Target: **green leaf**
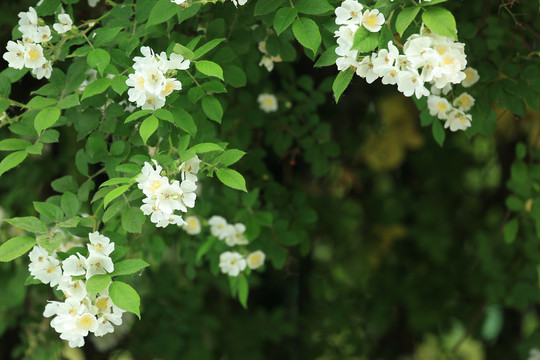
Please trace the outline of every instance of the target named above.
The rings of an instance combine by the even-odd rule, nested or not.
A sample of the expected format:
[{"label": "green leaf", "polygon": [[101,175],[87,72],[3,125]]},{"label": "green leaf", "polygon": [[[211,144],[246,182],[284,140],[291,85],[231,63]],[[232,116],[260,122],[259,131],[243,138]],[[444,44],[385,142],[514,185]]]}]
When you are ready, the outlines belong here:
[{"label": "green leaf", "polygon": [[217,169],[216,174],[218,178],[221,182],[227,186],[231,187],[231,188],[247,192],[245,180],[243,176],[238,172],[234,170],[226,168],[221,169]]},{"label": "green leaf", "polygon": [[193,60],[195,57],[195,56],[194,52],[190,49],[180,44],[176,43],[173,49],[173,51],[174,53],[182,55],[185,59]]},{"label": "green leaf", "polygon": [[278,9],[280,6],[284,1],[285,0],[258,0],[255,6],[254,15],[256,16],[265,15]]},{"label": "green leaf", "polygon": [[128,86],[126,83],[127,77],[123,75],[117,75],[112,79],[111,86],[114,91],[120,95],[122,95],[127,89],[128,91]]},{"label": "green leaf", "polygon": [[154,113],[154,115],[160,119],[173,123],[174,123],[174,118],[171,112],[168,110],[162,108],[157,110]]},{"label": "green leaf", "polygon": [[335,52],[336,47],[338,46],[334,46],[330,48],[329,48],[322,53],[322,54],[314,65],[314,67],[322,67],[335,65],[336,61],[339,57]]},{"label": "green leaf", "polygon": [[32,233],[39,234],[46,233],[48,230],[47,226],[43,222],[37,218],[32,216],[26,217],[17,217],[10,219],[6,219],[5,221],[13,226]]},{"label": "green leaf", "polygon": [[139,133],[145,144],[150,136],[157,130],[159,123],[159,121],[157,117],[153,115],[152,115],[143,120],[143,121],[140,126],[139,131]]},{"label": "green leaf", "polygon": [[437,34],[448,37],[453,38],[457,40],[456,27],[456,23],[453,14],[449,11],[441,7],[436,6],[426,9],[422,15],[422,19],[424,23],[429,29]]},{"label": "green leaf", "polygon": [[128,183],[132,181],[132,178],[111,178],[103,183],[99,186],[100,188],[106,186],[110,186],[119,184],[123,184]]},{"label": "green leaf", "polygon": [[80,206],[80,204],[77,196],[73,193],[69,192],[66,192],[62,195],[61,200],[61,207],[64,212],[70,217],[72,217],[76,215],[79,210]]},{"label": "green leaf", "polygon": [[235,149],[231,149],[226,151],[215,159],[215,161],[220,163],[224,165],[225,166],[229,166],[235,163],[241,159],[246,153],[243,151]]},{"label": "green leaf", "polygon": [[37,236],[36,241],[37,239],[37,244],[47,251],[50,255],[51,254],[59,248],[62,243],[64,239],[64,235],[59,232],[57,232],[52,236],[48,234],[42,235]]},{"label": "green leaf", "polygon": [[56,205],[51,203],[41,202],[33,202],[34,207],[38,213],[55,221],[60,221],[64,218],[64,214],[61,208]]},{"label": "green leaf", "polygon": [[73,217],[57,224],[58,227],[63,228],[72,228],[77,227],[77,226],[81,220],[81,218],[79,217]]},{"label": "green leaf", "polygon": [[[100,47],[116,38],[119,33],[123,28],[124,27],[103,27],[94,31],[92,35],[94,40],[95,40],[95,47]],[[102,73],[101,70],[100,73]]]},{"label": "green leaf", "polygon": [[295,4],[295,8],[301,13],[311,15],[320,15],[334,11],[334,7],[329,4],[327,0],[298,0]]},{"label": "green leaf", "polygon": [[215,151],[223,151],[223,148],[217,144],[213,143],[200,143],[190,148],[190,151],[196,154],[205,153]]},{"label": "green leaf", "polygon": [[147,23],[146,27],[150,27],[150,26],[159,24],[165,22],[175,15],[177,15],[178,5],[174,3],[169,0],[159,0],[153,7],[150,13]]},{"label": "green leaf", "polygon": [[194,51],[194,59],[197,59],[201,57],[213,49],[223,41],[226,39],[224,38],[218,38],[210,41],[200,47]]},{"label": "green leaf", "polygon": [[107,274],[98,274],[91,277],[90,277],[86,283],[86,288],[89,294],[94,295],[104,291],[111,282],[111,275]]},{"label": "green leaf", "polygon": [[274,28],[278,36],[284,31],[291,25],[298,14],[298,10],[295,8],[286,7],[278,10],[275,15],[273,23]]},{"label": "green leaf", "polygon": [[30,250],[36,243],[36,239],[26,236],[19,236],[9,240],[0,246],[0,262],[6,262],[11,261],[21,256]]},{"label": "green leaf", "polygon": [[117,281],[113,281],[109,287],[109,295],[115,305],[122,309],[130,312],[136,315],[140,318],[140,298],[136,291],[132,287],[125,283]]},{"label": "green leaf", "polygon": [[90,67],[97,69],[102,76],[105,68],[109,65],[111,58],[108,52],[102,49],[97,48],[93,50],[88,54],[87,58],[87,62]]},{"label": "green leaf", "polygon": [[241,304],[246,310],[247,308],[247,303],[249,291],[249,286],[247,277],[243,274],[241,274],[238,278],[239,281],[238,286],[238,297]]},{"label": "green leaf", "polygon": [[297,18],[293,23],[292,29],[294,35],[301,45],[313,51],[315,55],[321,43],[321,37],[319,29],[316,23],[312,20],[308,18]]},{"label": "green leaf", "polygon": [[128,275],[134,274],[139,272],[146,267],[150,266],[147,262],[141,259],[126,259],[115,264],[114,271],[109,275],[113,276]]},{"label": "green leaf", "polygon": [[400,36],[402,36],[405,31],[415,18],[420,10],[420,7],[416,6],[414,7],[409,7],[402,10],[397,16],[395,26],[397,31]]},{"label": "green leaf", "polygon": [[124,122],[125,123],[131,122],[151,113],[152,113],[152,110],[140,110],[133,113],[129,116],[128,116]]},{"label": "green leaf", "polygon": [[212,120],[220,123],[223,115],[223,110],[221,104],[217,98],[209,95],[205,95],[202,99],[201,104],[202,104],[202,108],[207,117]]},{"label": "green leaf", "polygon": [[505,243],[510,244],[514,242],[516,238],[519,228],[518,218],[515,218],[511,220],[504,226],[504,228],[503,232]]},{"label": "green leaf", "polygon": [[26,140],[13,138],[14,139],[7,139],[0,141],[0,151],[8,151],[21,150],[26,148],[32,145],[29,141]]},{"label": "green leaf", "polygon": [[194,121],[192,116],[188,112],[178,107],[173,110],[173,114],[174,122],[178,127],[192,136],[195,136],[197,131],[197,127]]},{"label": "green leaf", "polygon": [[436,120],[434,120],[432,126],[432,132],[433,136],[436,141],[441,147],[443,146],[446,134],[440,121]]},{"label": "green leaf", "polygon": [[81,101],[89,97],[91,97],[102,93],[107,90],[111,83],[111,79],[107,78],[101,78],[96,80],[88,85],[87,86],[83,92],[82,96]]},{"label": "green leaf", "polygon": [[57,179],[52,182],[51,185],[54,190],[60,193],[63,193],[67,191],[72,191],[70,192],[76,193],[77,192],[79,187],[77,183],[73,177],[68,175]]},{"label": "green leaf", "polygon": [[28,108],[40,109],[48,107],[56,104],[58,100],[56,99],[49,98],[45,98],[40,96],[36,96],[29,101],[27,105]]},{"label": "green leaf", "polygon": [[221,67],[216,63],[209,61],[206,60],[196,61],[195,65],[198,71],[208,76],[216,77],[222,80],[224,80],[223,75],[223,71]]},{"label": "green leaf", "polygon": [[198,249],[196,256],[196,260],[197,262],[210,250],[217,239],[216,237],[212,236],[213,237],[209,237],[205,243]]},{"label": "green leaf", "polygon": [[43,143],[36,143],[26,148],[26,152],[27,152],[30,154],[34,154],[41,155],[41,154],[43,147]]},{"label": "green leaf", "polygon": [[379,33],[371,32],[362,26],[357,29],[354,36],[353,44],[351,49],[356,50],[360,52],[370,52],[374,50],[378,45]]},{"label": "green leaf", "polygon": [[15,167],[21,163],[28,155],[29,154],[25,151],[18,151],[10,154],[5,157],[0,163],[0,176],[9,170]]},{"label": "green leaf", "polygon": [[49,107],[51,108],[46,108],[40,111],[37,115],[34,122],[34,127],[38,135],[44,130],[52,126],[59,118],[61,113],[60,109],[53,107]]},{"label": "green leaf", "polygon": [[66,109],[74,107],[80,104],[79,98],[79,94],[72,94],[63,98],[58,102],[57,107],[60,109]]},{"label": "green leaf", "polygon": [[337,76],[332,86],[333,91],[336,102],[337,103],[338,102],[341,95],[345,90],[347,88],[355,73],[352,69],[348,69],[340,72]]},{"label": "green leaf", "polygon": [[243,69],[237,66],[232,65],[228,65],[224,67],[224,78],[225,82],[236,88],[242,87],[246,85],[247,81],[246,75]]},{"label": "green leaf", "polygon": [[124,185],[114,189],[105,195],[104,200],[104,208],[106,208],[109,203],[113,200],[120,196],[124,193],[129,189],[130,185]]},{"label": "green leaf", "polygon": [[125,231],[131,233],[142,233],[142,226],[146,219],[145,215],[142,212],[138,207],[131,207],[126,210],[122,215],[122,225]]}]

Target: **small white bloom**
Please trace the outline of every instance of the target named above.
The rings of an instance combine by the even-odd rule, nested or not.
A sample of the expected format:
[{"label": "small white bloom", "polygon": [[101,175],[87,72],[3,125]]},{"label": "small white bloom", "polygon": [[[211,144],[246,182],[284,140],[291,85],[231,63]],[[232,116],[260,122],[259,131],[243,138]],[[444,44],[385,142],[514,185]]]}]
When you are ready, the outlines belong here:
[{"label": "small white bloom", "polygon": [[42,45],[30,43],[25,45],[25,51],[24,56],[25,62],[25,66],[29,68],[34,69],[41,67],[45,64],[46,60],[43,54],[43,48],[40,46]]},{"label": "small white bloom", "polygon": [[182,226],[184,227],[183,228],[188,234],[192,235],[196,235],[200,233],[201,231],[201,226],[200,222],[198,218],[194,216],[187,216],[185,220],[186,224]]},{"label": "small white bloom", "polygon": [[259,106],[261,110],[267,113],[274,112],[278,110],[278,102],[276,96],[272,94],[265,93],[258,95],[257,101],[259,102]]},{"label": "small white bloom", "polygon": [[427,100],[427,106],[431,116],[436,116],[440,119],[444,120],[447,119],[448,112],[452,110],[452,106],[450,104],[447,99],[434,95],[430,95]]},{"label": "small white bloom", "polygon": [[471,95],[465,92],[460,95],[453,101],[453,105],[462,111],[468,111],[474,106],[475,100]]},{"label": "small white bloom", "polygon": [[228,236],[227,227],[228,223],[227,223],[226,219],[220,216],[212,216],[208,221],[208,223],[211,227],[211,231],[212,235],[217,237],[220,241],[224,239]]},{"label": "small white bloom", "polygon": [[53,28],[58,34],[62,34],[67,32],[71,30],[72,28],[73,22],[69,15],[64,13],[58,15],[58,18],[59,22],[54,24],[53,23]]},{"label": "small white bloom", "polygon": [[84,275],[86,272],[85,266],[86,258],[81,255],[82,254],[77,253],[77,255],[72,255],[63,261],[62,265],[64,276],[75,276]]},{"label": "small white bloom", "polygon": [[466,75],[465,79],[460,84],[467,88],[472,86],[477,82],[479,81],[480,77],[477,70],[471,67],[467,67],[464,71],[465,75]]},{"label": "small white bloom", "polygon": [[373,10],[364,12],[364,13],[362,17],[362,24],[365,28],[371,32],[379,32],[381,29],[385,21],[384,15],[377,10],[375,9]]},{"label": "small white bloom", "polygon": [[449,115],[444,127],[446,128],[450,128],[450,131],[454,132],[458,130],[465,130],[471,126],[472,116],[469,114],[465,114],[457,110],[453,110]]},{"label": "small white bloom", "polygon": [[3,59],[7,61],[9,67],[16,69],[20,69],[24,68],[25,64],[25,47],[23,43],[19,41],[16,42],[12,41],[8,41],[7,48],[6,46],[7,52],[3,54]]},{"label": "small white bloom", "polygon": [[38,80],[44,78],[49,79],[52,74],[52,67],[50,62],[48,61],[47,61],[40,67],[32,69],[32,74],[34,74]]},{"label": "small white bloom", "polygon": [[105,236],[100,234],[96,231],[97,232],[90,233],[89,236],[90,244],[87,245],[90,255],[96,254],[101,255],[107,256],[113,252],[115,247],[115,243],[111,242],[109,238]]},{"label": "small white bloom", "polygon": [[58,285],[62,277],[62,270],[59,261],[53,257],[49,256],[40,267],[37,266],[30,269],[31,274],[38,280],[45,284],[50,284],[51,287]]},{"label": "small white bloom", "polygon": [[227,225],[226,229],[227,235],[225,239],[226,244],[231,247],[237,245],[246,245],[249,243],[245,236],[243,235],[246,229],[245,224],[238,223],[234,225]]},{"label": "small white bloom", "polygon": [[355,0],[345,0],[335,11],[336,18],[335,23],[339,25],[342,24],[361,24],[362,20],[362,15],[363,5],[359,3]]},{"label": "small white bloom", "polygon": [[265,253],[259,250],[249,254],[247,258],[247,264],[250,269],[256,269],[260,267],[264,264],[265,258]]},{"label": "small white bloom", "polygon": [[179,166],[179,170],[181,171],[181,176],[182,180],[188,180],[193,182],[197,182],[198,180],[197,176],[196,176],[199,170],[201,161],[198,157],[197,154],[196,156],[184,162]]},{"label": "small white bloom", "polygon": [[222,272],[223,273],[233,277],[238,276],[240,272],[246,268],[246,261],[241,254],[234,252],[225,252],[220,255],[220,259],[219,266]]},{"label": "small white bloom", "polygon": [[37,14],[34,8],[30,7],[28,12],[21,12],[17,15],[20,19],[18,23],[21,26],[37,26],[38,24],[38,19]]},{"label": "small white bloom", "polygon": [[90,254],[85,263],[85,266],[87,270],[86,279],[88,279],[96,274],[103,274],[110,273],[114,271],[114,265],[110,257],[96,253],[94,254]]}]

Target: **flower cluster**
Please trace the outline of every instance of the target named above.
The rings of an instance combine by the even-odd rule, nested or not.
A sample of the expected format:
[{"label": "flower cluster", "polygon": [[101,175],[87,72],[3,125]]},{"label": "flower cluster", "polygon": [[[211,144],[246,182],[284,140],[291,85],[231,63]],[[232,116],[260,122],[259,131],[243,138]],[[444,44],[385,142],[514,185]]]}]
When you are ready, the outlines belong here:
[{"label": "flower cluster", "polygon": [[[256,269],[264,265],[265,255],[262,251],[256,251],[251,253],[245,257],[241,254],[237,252],[226,251],[220,255],[220,261],[219,266],[222,272],[230,276],[237,276],[248,267],[251,269]],[[211,234],[220,240],[225,242],[228,246],[246,245],[249,243],[247,239],[244,235],[246,228],[244,224],[240,223],[232,224],[228,224],[226,219],[220,216],[213,216],[207,221],[211,228]]]},{"label": "flower cluster", "polygon": [[[46,25],[39,27],[40,21],[34,8],[30,7],[28,12],[22,12],[18,14],[19,18],[19,25],[18,29],[22,34],[22,39],[16,42],[12,41],[8,41],[7,48],[7,52],[3,54],[3,58],[8,62],[9,67],[20,70],[25,67],[30,69],[37,79],[50,78],[52,71],[52,66],[51,61],[46,58],[44,54],[44,50],[41,44],[46,44],[52,40],[52,36],[50,27]],[[54,23],[53,28],[58,34],[66,33],[72,29],[72,21],[68,14],[60,14],[58,17],[59,23]]]},{"label": "flower cluster", "polygon": [[372,10],[367,9],[363,12],[364,6],[355,0],[346,0],[335,10],[336,18],[336,24],[345,26],[349,29],[353,30],[353,34],[361,26],[362,26],[371,32],[376,32],[380,31],[385,21],[384,15],[376,9]]},{"label": "flower cluster", "polygon": [[86,281],[94,275],[110,273],[114,270],[114,264],[109,256],[114,249],[114,243],[108,238],[96,232],[89,234],[90,244],[86,244],[90,255],[85,257],[79,253],[70,256],[61,262],[56,258],[56,254],[51,255],[37,244],[29,254],[31,262],[29,268],[31,275],[38,280],[62,291],[67,298],[62,302],[52,300],[47,304],[43,316],[48,317],[54,316],[50,325],[60,334],[60,338],[68,341],[71,347],[80,347],[84,345],[84,338],[90,333],[99,336],[114,332],[113,324],[118,325],[122,324],[122,315],[125,311],[114,305],[106,290],[93,296],[87,292]]},{"label": "flower cluster", "polygon": [[253,270],[259,268],[264,264],[265,259],[265,255],[261,250],[250,253],[247,257],[242,256],[242,254],[235,252],[226,251],[220,255],[220,259],[219,266],[222,272],[222,273],[235,277],[237,276],[248,267]]},{"label": "flower cluster", "polygon": [[271,55],[267,52],[266,47],[266,41],[262,41],[258,43],[258,48],[261,53],[262,53],[262,57],[259,63],[259,66],[263,66],[268,70],[266,71],[270,72],[273,70],[275,61],[276,62],[281,62],[282,60],[280,55],[274,56]]},{"label": "flower cluster", "polygon": [[181,164],[179,170],[181,171],[182,183],[177,180],[171,181],[165,176],[161,176],[162,168],[154,159],[155,168],[149,163],[145,163],[140,174],[136,179],[138,186],[146,196],[141,207],[141,209],[145,215],[151,215],[151,221],[156,224],[156,227],[165,227],[170,224],[174,224],[179,226],[188,225],[181,216],[174,214],[175,210],[179,210],[182,212],[187,212],[187,208],[194,208],[196,197],[195,191],[197,187],[196,183],[198,179],[196,175],[199,169],[200,161],[196,155],[195,157]]},{"label": "flower cluster", "polygon": [[258,96],[257,100],[259,104],[260,109],[266,113],[274,112],[278,110],[278,102],[276,96],[272,94],[267,93],[263,93]]},{"label": "flower cluster", "polygon": [[163,52],[157,56],[150,47],[141,47],[141,52],[144,57],[135,57],[133,68],[135,72],[129,76],[125,83],[131,88],[128,91],[129,101],[134,103],[143,110],[155,110],[164,106],[167,97],[175,90],[182,90],[182,83],[172,76],[176,75],[176,70],[185,70],[189,68],[190,62],[181,55],[173,53],[167,59],[167,54]]},{"label": "flower cluster", "polygon": [[465,113],[472,108],[476,100],[472,96],[465,92],[455,98],[451,105],[446,98],[436,95],[430,95],[427,101],[428,109],[431,115],[445,121],[445,128],[450,128],[451,131],[464,130],[471,126],[471,122],[472,118],[470,114]]}]

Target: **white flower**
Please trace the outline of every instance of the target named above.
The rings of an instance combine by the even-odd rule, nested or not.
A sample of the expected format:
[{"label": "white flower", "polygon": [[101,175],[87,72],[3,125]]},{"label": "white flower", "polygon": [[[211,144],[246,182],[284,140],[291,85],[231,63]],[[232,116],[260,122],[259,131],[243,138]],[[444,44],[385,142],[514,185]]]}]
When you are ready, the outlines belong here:
[{"label": "white flower", "polygon": [[58,17],[59,23],[57,23],[53,24],[53,28],[58,34],[62,34],[67,32],[71,30],[72,28],[73,22],[69,15],[64,13],[58,15]]},{"label": "white flower", "polygon": [[359,64],[357,60],[358,52],[357,50],[346,50],[342,47],[337,47],[335,50],[336,54],[340,56],[336,61],[336,64],[339,71],[343,71],[351,68],[356,71]]},{"label": "white flower", "polygon": [[20,19],[18,23],[21,26],[37,26],[38,24],[38,19],[37,14],[34,8],[30,7],[28,12],[21,12],[17,15]]},{"label": "white flower", "polygon": [[197,188],[195,182],[185,179],[187,180],[182,181],[180,187],[183,193],[180,197],[184,205],[189,208],[193,208],[195,204],[196,196],[195,191]]},{"label": "white flower", "polygon": [[278,110],[278,102],[276,96],[272,94],[264,93],[259,95],[257,101],[259,102],[259,106],[261,110],[267,113],[274,112]]},{"label": "white flower", "polygon": [[196,235],[200,233],[201,231],[201,226],[200,222],[198,218],[194,216],[187,216],[185,220],[186,224],[182,226],[184,227],[183,228],[188,234],[192,235]]},{"label": "white flower", "polygon": [[465,130],[471,126],[472,116],[469,114],[465,114],[457,110],[453,110],[449,115],[444,127],[446,128],[450,128],[450,131],[454,132],[458,130]]},{"label": "white flower", "polygon": [[179,5],[186,2],[188,0],[172,0],[170,1]]},{"label": "white flower", "polygon": [[217,237],[220,241],[224,239],[228,236],[227,227],[228,223],[227,222],[223,217],[219,216],[212,216],[208,221],[208,223],[211,227],[211,231],[212,235]]},{"label": "white flower", "polygon": [[197,182],[199,180],[198,179],[196,175],[198,173],[200,166],[201,161],[198,157],[197,155],[192,158],[184,162],[179,166],[179,170],[181,171],[181,176],[182,180],[188,180],[193,182]]},{"label": "white flower", "polygon": [[480,77],[477,70],[471,67],[467,67],[464,71],[465,75],[466,75],[465,79],[460,84],[467,88],[472,86],[477,82],[479,81]]},{"label": "white flower", "polygon": [[346,0],[342,2],[341,7],[336,8],[335,12],[336,18],[335,23],[339,25],[342,24],[361,24],[362,20],[362,15],[363,5],[359,3],[355,0]]},{"label": "white flower", "polygon": [[475,100],[472,96],[465,92],[460,95],[453,101],[453,105],[462,111],[468,111],[474,106]]},{"label": "white flower", "polygon": [[245,224],[238,223],[234,225],[227,225],[228,229],[226,229],[227,235],[225,239],[226,244],[231,247],[237,245],[246,245],[249,243],[245,236],[243,235],[246,229]]},{"label": "white flower", "polygon": [[169,181],[167,177],[163,176],[152,176],[154,177],[149,177],[147,181],[143,184],[142,190],[145,195],[149,197],[151,197],[155,195],[157,195],[158,190],[163,187],[168,185]]},{"label": "white flower", "polygon": [[12,41],[8,41],[6,48],[8,52],[3,54],[3,59],[7,61],[9,67],[16,69],[20,69],[24,68],[25,64],[25,47],[23,43],[19,41],[16,42]]},{"label": "white flower", "polygon": [[273,70],[274,66],[274,61],[273,61],[271,56],[267,55],[263,55],[259,63],[259,66],[263,66],[268,70],[266,71],[270,72]]},{"label": "white flower", "polygon": [[96,274],[102,274],[111,273],[114,269],[114,265],[110,257],[97,253],[90,254],[85,263],[85,266],[87,270],[86,279],[88,279]]},{"label": "white flower", "polygon": [[228,275],[233,277],[238,276],[240,272],[246,268],[246,261],[241,254],[234,252],[225,252],[220,255],[220,260],[219,265],[221,272]]},{"label": "white flower", "polygon": [[44,78],[49,79],[52,73],[52,67],[50,62],[46,61],[43,65],[37,68],[32,69],[32,74],[34,74],[38,80]]},{"label": "white flower", "polygon": [[361,77],[365,79],[368,84],[370,84],[374,82],[379,76],[374,72],[374,65],[372,59],[377,55],[373,54],[372,56],[366,56],[359,64],[357,69],[356,70],[356,74]]},{"label": "white flower", "polygon": [[377,10],[375,9],[373,10],[364,12],[364,13],[362,17],[362,24],[365,28],[371,32],[379,32],[381,29],[385,21],[384,15]]},{"label": "white flower", "polygon": [[247,2],[247,0],[231,0],[236,7],[238,7],[238,5],[242,5],[241,6],[246,4]]},{"label": "white flower", "polygon": [[264,264],[265,259],[265,255],[263,252],[259,250],[249,254],[247,258],[247,264],[250,269],[256,269],[260,267]]},{"label": "white flower", "polygon": [[529,356],[530,357],[526,360],[540,360],[540,350],[536,348],[532,348],[534,349],[530,349]]},{"label": "white flower", "polygon": [[436,116],[440,119],[444,120],[447,119],[447,115],[450,110],[452,110],[452,106],[450,104],[447,99],[434,95],[430,95],[427,100],[427,106],[431,116]]},{"label": "white flower", "polygon": [[401,71],[398,75],[398,90],[404,94],[405,96],[410,97],[414,94],[418,99],[423,96],[427,96],[430,94],[429,89],[425,88],[423,80],[420,77],[417,72],[410,70],[408,71]]},{"label": "white flower", "polygon": [[115,245],[109,238],[96,232],[94,232],[89,234],[89,239],[91,244],[87,245],[90,255],[101,255],[108,256],[114,251]]},{"label": "white flower", "polygon": [[25,45],[25,51],[24,56],[25,62],[25,66],[32,69],[38,68],[44,65],[46,60],[43,54],[43,48],[38,44],[34,44],[30,43]]},{"label": "white flower", "polygon": [[181,200],[183,193],[180,187],[179,181],[175,180],[171,185],[167,182],[156,191],[157,203],[160,210],[166,214],[172,214],[174,210],[178,210],[187,211],[184,206]]},{"label": "white flower", "polygon": [[64,292],[67,298],[71,297],[76,298],[80,300],[87,296],[87,292],[85,283],[82,280],[72,281],[71,276],[67,276],[64,274],[58,286],[58,289]]},{"label": "white flower", "polygon": [[91,7],[95,7],[99,1],[100,0],[88,0],[88,5]]},{"label": "white flower", "polygon": [[62,270],[59,261],[53,257],[49,256],[40,266],[35,266],[30,268],[30,273],[38,280],[45,284],[50,284],[51,287],[58,285],[62,277]]},{"label": "white flower", "polygon": [[86,258],[81,255],[82,254],[77,253],[76,255],[72,255],[63,261],[62,265],[64,276],[77,276],[84,275],[86,272],[85,266]]}]

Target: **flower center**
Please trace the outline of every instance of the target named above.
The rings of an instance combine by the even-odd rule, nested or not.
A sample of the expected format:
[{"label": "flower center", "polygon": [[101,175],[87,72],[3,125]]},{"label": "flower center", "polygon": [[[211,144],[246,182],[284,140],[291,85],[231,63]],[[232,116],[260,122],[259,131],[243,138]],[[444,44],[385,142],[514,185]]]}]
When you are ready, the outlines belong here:
[{"label": "flower center", "polygon": [[31,61],[36,61],[40,56],[38,51],[34,49],[31,49],[28,54],[30,58]]}]

